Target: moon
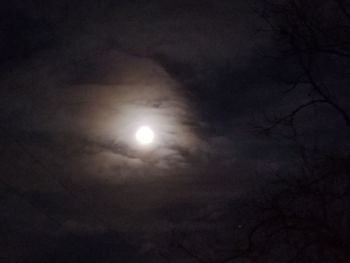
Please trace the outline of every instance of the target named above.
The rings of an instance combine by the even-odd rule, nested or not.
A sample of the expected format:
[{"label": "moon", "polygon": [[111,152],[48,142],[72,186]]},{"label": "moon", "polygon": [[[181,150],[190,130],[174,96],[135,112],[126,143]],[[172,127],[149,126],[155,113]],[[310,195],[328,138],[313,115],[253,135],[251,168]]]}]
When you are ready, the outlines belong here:
[{"label": "moon", "polygon": [[154,140],[155,135],[152,129],[148,126],[142,126],[138,128],[135,134],[135,137],[138,142],[143,145],[147,145],[152,143]]}]

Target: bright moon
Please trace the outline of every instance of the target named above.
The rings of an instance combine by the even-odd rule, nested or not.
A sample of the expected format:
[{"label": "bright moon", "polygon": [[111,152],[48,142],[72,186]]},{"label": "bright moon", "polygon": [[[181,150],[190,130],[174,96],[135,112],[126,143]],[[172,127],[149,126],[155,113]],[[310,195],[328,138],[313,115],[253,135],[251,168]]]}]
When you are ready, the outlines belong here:
[{"label": "bright moon", "polygon": [[154,139],[154,133],[152,129],[150,127],[146,126],[141,126],[143,127],[139,127],[135,135],[136,138],[139,143],[142,144],[146,145],[152,143]]}]

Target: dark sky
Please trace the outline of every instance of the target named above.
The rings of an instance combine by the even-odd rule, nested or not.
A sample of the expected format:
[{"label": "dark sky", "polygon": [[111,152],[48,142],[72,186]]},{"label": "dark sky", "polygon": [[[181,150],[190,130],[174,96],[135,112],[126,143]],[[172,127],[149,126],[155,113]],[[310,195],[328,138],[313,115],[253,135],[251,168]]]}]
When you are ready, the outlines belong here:
[{"label": "dark sky", "polygon": [[[171,230],[175,227],[194,229],[218,229],[219,233],[224,233],[235,213],[229,209],[232,205],[249,200],[270,174],[285,169],[287,159],[294,154],[289,142],[257,137],[253,130],[253,125],[263,119],[262,112],[274,109],[288,109],[302,101],[303,93],[283,98],[281,84],[271,76],[292,76],[295,71],[293,65],[277,64],[263,55],[276,50],[275,43],[269,34],[260,30],[265,25],[254,11],[256,4],[252,1],[183,0],[165,1],[156,0],[146,1],[25,1],[15,0],[1,5],[0,18],[0,124],[1,165],[0,170],[0,262],[166,262],[159,251],[165,251]],[[308,144],[323,143],[319,130],[327,136],[327,147],[340,148],[343,131],[342,119],[330,117],[331,113],[325,110],[322,116],[311,112],[312,121],[304,125],[309,130]],[[152,126],[156,135],[154,144],[146,149],[135,144],[134,133],[137,127],[144,124]],[[167,257],[172,262],[185,262],[181,255]],[[211,223],[198,223],[199,218],[208,218]]]}]

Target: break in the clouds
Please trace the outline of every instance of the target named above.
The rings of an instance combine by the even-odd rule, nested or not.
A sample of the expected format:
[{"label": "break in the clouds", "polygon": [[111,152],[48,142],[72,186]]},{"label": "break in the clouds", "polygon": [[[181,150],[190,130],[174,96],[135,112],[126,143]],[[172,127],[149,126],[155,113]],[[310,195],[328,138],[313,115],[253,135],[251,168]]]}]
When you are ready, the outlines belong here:
[{"label": "break in the clouds", "polygon": [[[26,91],[31,98],[23,98],[23,103],[18,105],[8,105],[22,114],[23,122],[18,129],[48,133],[51,139],[64,146],[64,152],[75,151],[74,159],[89,160],[88,165],[98,170],[102,167],[115,166],[127,166],[144,168],[148,166],[155,168],[169,169],[175,166],[184,168],[189,165],[188,157],[194,156],[207,149],[207,142],[201,133],[200,122],[195,112],[195,107],[183,94],[183,87],[165,71],[161,65],[151,59],[134,57],[119,54],[114,56],[114,63],[109,65],[109,69],[103,81],[92,83],[69,84],[58,82],[40,70],[29,74],[41,78],[32,90]],[[151,127],[155,134],[154,142],[147,146],[139,144],[135,137],[138,128],[145,125]],[[17,72],[16,80],[10,85],[30,85],[26,76],[28,72]],[[21,98],[10,97],[8,93],[9,101]],[[41,98],[36,97],[36,92],[40,92]],[[20,87],[21,92],[26,88]],[[51,67],[53,65],[40,65]],[[35,63],[43,63],[39,60]]]},{"label": "break in the clouds", "polygon": [[[87,148],[95,149],[95,157],[100,161],[94,164],[109,162],[117,166],[120,161],[133,166],[139,164],[151,165],[161,168],[169,168],[173,166],[188,166],[185,153],[192,156],[204,149],[206,143],[200,135],[198,121],[192,106],[181,93],[180,84],[169,76],[162,67],[150,59],[130,58],[125,56],[116,61],[109,73],[107,84],[83,84],[67,87],[54,98],[52,104],[58,111],[54,112],[56,120],[53,120],[54,131],[78,133],[87,140]],[[155,134],[154,141],[149,145],[140,145],[135,137],[138,127],[147,126],[151,127]]]}]

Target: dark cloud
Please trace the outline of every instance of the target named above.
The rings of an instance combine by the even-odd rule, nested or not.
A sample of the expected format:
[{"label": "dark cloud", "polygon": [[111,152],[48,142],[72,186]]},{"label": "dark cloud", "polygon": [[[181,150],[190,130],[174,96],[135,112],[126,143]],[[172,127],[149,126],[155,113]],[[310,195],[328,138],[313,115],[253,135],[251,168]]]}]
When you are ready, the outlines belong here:
[{"label": "dark cloud", "polygon": [[[1,190],[0,200],[1,262],[110,262],[111,258],[129,262],[153,262],[164,259],[158,258],[157,250],[164,245],[167,236],[175,225],[195,231],[218,230],[225,234],[233,217],[228,206],[242,202],[264,180],[263,175],[283,169],[289,151],[278,143],[254,137],[251,124],[257,111],[277,107],[282,110],[292,108],[300,99],[297,95],[290,100],[279,100],[282,88],[267,72],[282,76],[294,74],[294,68],[278,66],[271,60],[262,59],[260,52],[270,51],[273,43],[270,38],[256,33],[258,22],[250,1],[72,1],[12,1],[2,6],[0,24],[0,85],[0,156]],[[156,130],[156,143],[148,149],[142,149],[134,140],[135,129],[141,124],[149,124]],[[258,170],[262,177],[255,177]]]},{"label": "dark cloud", "polygon": [[[232,4],[228,1],[173,1],[165,3],[158,1],[102,1],[68,1],[52,2],[28,1],[24,3],[15,1],[7,4],[2,10],[1,51],[1,99],[2,179],[13,187],[2,198],[7,241],[5,261],[75,262],[83,260],[87,262],[107,262],[111,258],[129,262],[138,261],[153,251],[176,222],[170,220],[182,213],[181,222],[185,222],[199,210],[206,214],[216,204],[240,195],[247,184],[242,177],[243,166],[238,167],[230,129],[223,131],[223,123],[231,118],[240,107],[238,102],[242,98],[229,99],[232,81],[237,91],[242,87],[243,79],[231,75],[237,68],[246,67],[254,54],[252,37],[253,19],[246,13],[250,10],[244,2]],[[144,121],[151,122],[158,132],[159,144],[149,151],[139,150],[130,140],[133,130]],[[240,183],[233,192],[229,187]],[[217,128],[211,128],[214,122]]]}]

